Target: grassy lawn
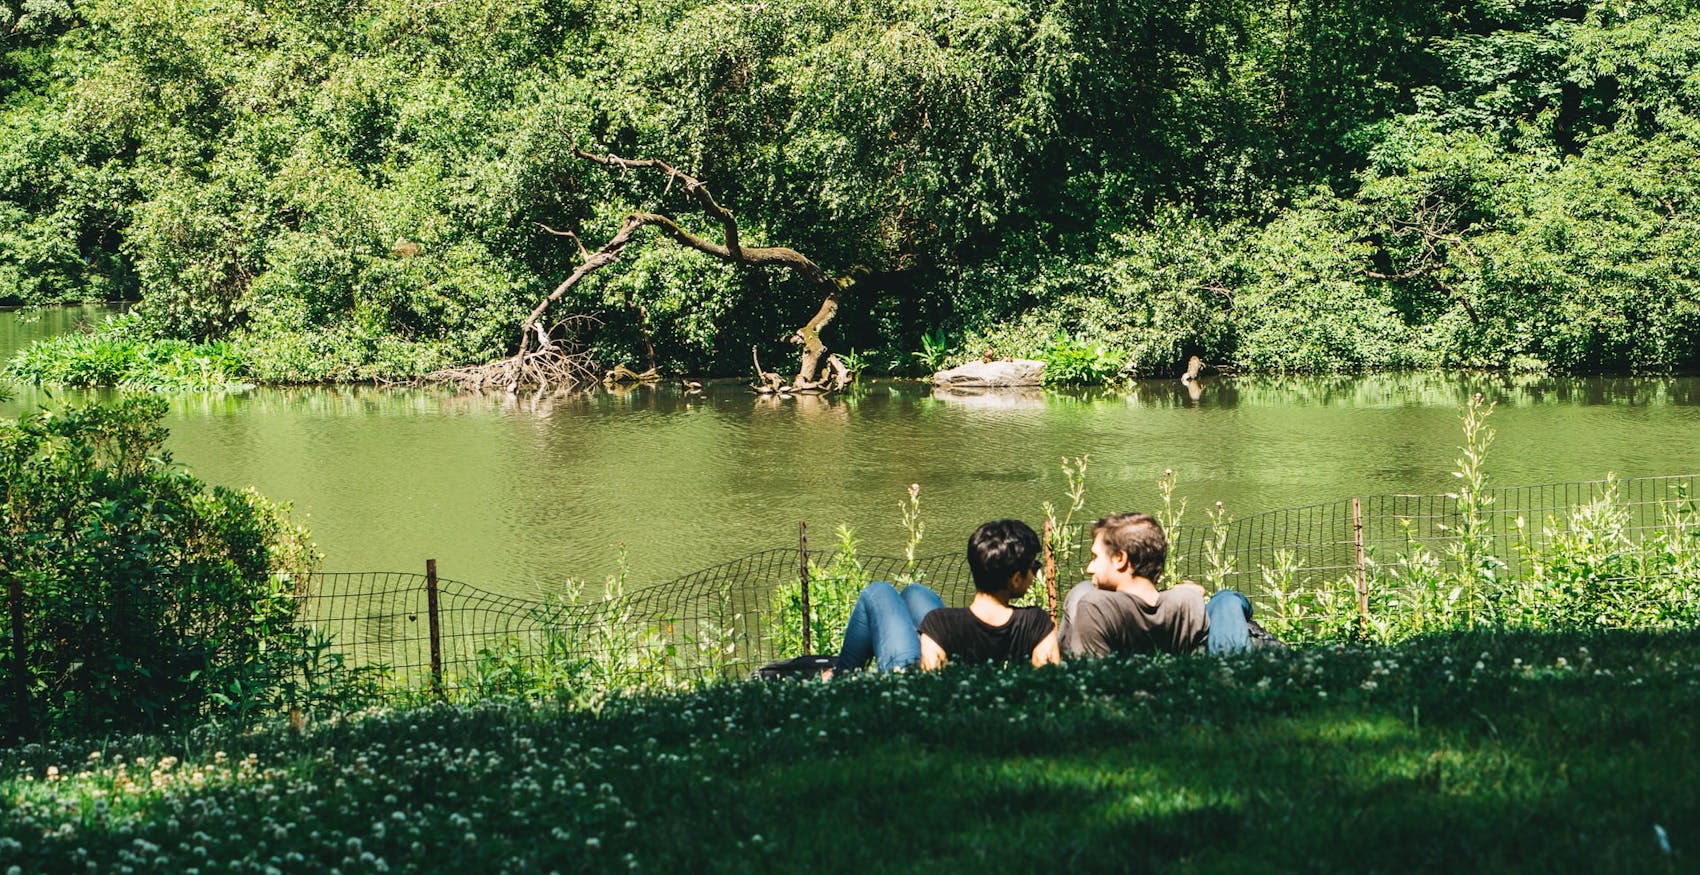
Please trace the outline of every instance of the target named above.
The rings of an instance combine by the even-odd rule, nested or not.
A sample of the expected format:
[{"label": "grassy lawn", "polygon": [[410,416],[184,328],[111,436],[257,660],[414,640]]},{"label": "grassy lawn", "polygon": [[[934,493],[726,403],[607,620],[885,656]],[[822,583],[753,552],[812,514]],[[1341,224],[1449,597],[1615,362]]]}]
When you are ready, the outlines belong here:
[{"label": "grassy lawn", "polygon": [[1035,670],[954,669],[934,675],[847,678],[828,684],[731,683],[692,693],[616,701],[598,716],[515,702],[386,710],[335,723],[234,734],[210,726],[188,734],[0,750],[0,872],[747,871],[793,872],[1262,871],[1693,871],[1700,848],[1700,632],[1675,633],[1476,634],[1419,640],[1386,649],[1320,649],[1232,658],[1144,659]]}]

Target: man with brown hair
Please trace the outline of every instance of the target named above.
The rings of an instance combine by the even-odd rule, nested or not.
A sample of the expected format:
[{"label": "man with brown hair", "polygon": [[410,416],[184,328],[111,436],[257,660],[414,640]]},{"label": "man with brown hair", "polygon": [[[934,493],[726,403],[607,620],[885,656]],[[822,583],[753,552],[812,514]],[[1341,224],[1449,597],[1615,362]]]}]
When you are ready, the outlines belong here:
[{"label": "man with brown hair", "polygon": [[1189,580],[1165,590],[1158,589],[1169,546],[1160,524],[1148,514],[1124,513],[1104,517],[1093,528],[1091,580],[1072,587],[1065,600],[1059,639],[1065,653],[1072,657],[1117,654],[1189,653],[1208,648],[1212,654],[1250,649],[1251,604],[1241,593],[1225,589],[1206,600],[1203,588]]}]

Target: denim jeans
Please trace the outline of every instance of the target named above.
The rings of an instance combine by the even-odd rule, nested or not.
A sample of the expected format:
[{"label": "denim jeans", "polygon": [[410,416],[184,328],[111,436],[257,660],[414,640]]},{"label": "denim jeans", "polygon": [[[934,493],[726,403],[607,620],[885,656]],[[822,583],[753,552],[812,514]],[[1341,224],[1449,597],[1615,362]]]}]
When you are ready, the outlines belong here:
[{"label": "denim jeans", "polygon": [[1244,652],[1250,649],[1251,643],[1248,623],[1253,615],[1252,603],[1242,594],[1233,590],[1224,589],[1213,595],[1207,602],[1205,608],[1209,623],[1208,650],[1211,654]]},{"label": "denim jeans", "polygon": [[847,623],[844,642],[839,655],[836,670],[842,672],[859,669],[873,657],[881,671],[891,671],[911,666],[920,659],[919,625],[923,617],[932,610],[943,607],[942,599],[931,589],[921,584],[910,584],[900,593],[889,582],[870,583],[859,595]]}]

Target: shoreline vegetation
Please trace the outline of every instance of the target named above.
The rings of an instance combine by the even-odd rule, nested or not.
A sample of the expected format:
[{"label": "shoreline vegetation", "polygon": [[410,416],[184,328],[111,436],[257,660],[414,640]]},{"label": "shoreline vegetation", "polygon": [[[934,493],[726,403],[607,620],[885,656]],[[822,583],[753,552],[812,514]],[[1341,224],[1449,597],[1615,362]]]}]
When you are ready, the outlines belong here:
[{"label": "shoreline vegetation", "polygon": [[148,385],[400,380],[513,355],[526,314],[639,212],[667,220],[636,232],[618,260],[567,290],[537,324],[602,367],[731,376],[796,360],[789,336],[826,309],[804,281],[674,243],[721,233],[671,175],[612,172],[598,156],[663,161],[709,186],[749,247],[793,247],[842,283],[820,340],[863,375],[920,373],[989,355],[1044,358],[1059,383],[1177,376],[1191,357],[1243,373],[1328,373],[1428,367],[1659,374],[1700,364],[1700,280],[1685,255],[1700,245],[1693,181],[1700,159],[1700,99],[1686,81],[1700,57],[1700,15],[1689,3],[1486,2],[1291,6],[939,0],[861,4],[808,0],[782,16],[749,16],[705,0],[678,0],[615,10],[573,0],[486,5],[359,0],[335,7],[219,0],[178,3],[0,1],[0,304],[135,299],[131,312],[88,336],[50,341],[14,369],[35,379]]}]

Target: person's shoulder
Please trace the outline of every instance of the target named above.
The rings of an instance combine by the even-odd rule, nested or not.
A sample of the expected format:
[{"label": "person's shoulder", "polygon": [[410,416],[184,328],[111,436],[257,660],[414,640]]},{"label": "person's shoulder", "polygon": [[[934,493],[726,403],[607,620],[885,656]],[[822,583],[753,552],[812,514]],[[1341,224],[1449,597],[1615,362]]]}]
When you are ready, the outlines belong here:
[{"label": "person's shoulder", "polygon": [[929,611],[923,619],[921,624],[921,628],[953,628],[962,625],[967,619],[972,618],[972,612],[967,608],[942,607]]}]

